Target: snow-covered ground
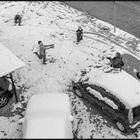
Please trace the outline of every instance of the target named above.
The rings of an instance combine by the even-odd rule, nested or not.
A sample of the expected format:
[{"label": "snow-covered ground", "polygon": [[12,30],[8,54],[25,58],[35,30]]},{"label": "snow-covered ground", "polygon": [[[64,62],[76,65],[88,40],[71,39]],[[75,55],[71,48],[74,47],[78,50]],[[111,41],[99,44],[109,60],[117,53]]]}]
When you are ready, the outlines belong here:
[{"label": "snow-covered ground", "polygon": [[[50,92],[65,92],[69,95],[71,102],[73,111],[72,113],[74,117],[73,132],[77,138],[135,138],[135,135],[130,135],[126,136],[122,134],[115,128],[102,116],[98,112],[96,113],[84,104],[85,103],[73,94],[70,89],[71,83],[77,73],[77,72],[89,67],[96,67],[98,71],[108,68],[106,56],[113,56],[118,50],[122,53],[127,52],[126,50],[131,51],[135,56],[139,57],[140,49],[140,40],[129,34],[117,28],[115,35],[113,32],[113,26],[104,22],[65,5],[62,3],[57,1],[53,2],[46,1],[42,2],[26,2],[0,2],[0,41],[23,61],[26,65],[22,68],[14,72],[14,78],[16,83],[16,87],[20,92],[20,102],[11,104],[10,108],[12,116],[8,117],[0,116],[0,138],[22,138],[21,124],[17,121],[24,115],[24,111],[26,108],[26,104],[31,95],[36,94],[40,94]],[[54,44],[55,47],[46,51],[48,60],[46,65],[42,65],[42,63],[32,51],[36,47],[39,40],[42,40],[44,44]],[[74,43],[76,39],[75,31],[79,25],[83,27],[84,33],[83,39],[78,45]],[[15,26],[13,20],[16,13],[22,14],[23,16],[22,26]],[[17,110],[23,110],[19,115]],[[110,29],[104,31],[104,27]]]}]

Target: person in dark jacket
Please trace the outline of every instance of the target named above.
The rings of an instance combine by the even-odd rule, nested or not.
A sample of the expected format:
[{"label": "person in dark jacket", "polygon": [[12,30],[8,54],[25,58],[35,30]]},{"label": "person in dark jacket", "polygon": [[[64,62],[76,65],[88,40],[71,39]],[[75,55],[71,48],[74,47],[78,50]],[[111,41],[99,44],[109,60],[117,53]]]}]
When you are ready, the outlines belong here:
[{"label": "person in dark jacket", "polygon": [[39,55],[38,52],[33,52],[40,58],[38,59],[43,59],[43,64],[46,64],[46,49],[53,48],[54,46],[54,44],[46,45],[44,45],[42,41],[38,41],[39,49]]},{"label": "person in dark jacket", "polygon": [[109,59],[111,63],[111,65],[110,66],[114,68],[119,68],[121,72],[123,65],[124,67],[124,62],[123,61],[120,53],[118,52],[117,52],[115,57],[113,58],[108,57],[107,59]]},{"label": "person in dark jacket", "polygon": [[21,19],[22,19],[21,15],[17,14],[18,15],[15,15],[14,21],[16,26],[17,23],[20,27],[21,23]]},{"label": "person in dark jacket", "polygon": [[83,30],[80,25],[79,27],[76,31],[77,39],[77,43],[78,45],[79,41],[83,39]]}]

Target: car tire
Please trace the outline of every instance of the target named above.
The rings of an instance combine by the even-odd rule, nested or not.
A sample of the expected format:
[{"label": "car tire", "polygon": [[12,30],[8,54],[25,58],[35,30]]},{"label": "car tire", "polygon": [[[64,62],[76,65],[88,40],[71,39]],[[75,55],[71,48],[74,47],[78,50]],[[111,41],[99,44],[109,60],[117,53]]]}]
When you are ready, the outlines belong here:
[{"label": "car tire", "polygon": [[0,97],[0,108],[1,108],[7,105],[9,101],[9,97],[5,95],[4,95]]},{"label": "car tire", "polygon": [[122,132],[124,132],[122,133],[126,132],[126,129],[123,123],[119,121],[115,121],[115,124],[118,129]]},{"label": "car tire", "polygon": [[77,88],[75,88],[74,91],[77,96],[81,98],[83,97],[83,95],[81,91]]}]

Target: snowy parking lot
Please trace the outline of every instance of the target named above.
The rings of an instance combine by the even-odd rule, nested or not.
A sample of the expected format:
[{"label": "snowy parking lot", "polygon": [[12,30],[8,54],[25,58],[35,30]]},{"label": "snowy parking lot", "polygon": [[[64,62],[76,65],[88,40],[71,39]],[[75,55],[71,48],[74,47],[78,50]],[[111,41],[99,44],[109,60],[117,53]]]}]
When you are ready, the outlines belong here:
[{"label": "snowy parking lot", "polygon": [[[60,2],[51,2],[47,1],[39,2],[0,2],[0,41],[18,57],[25,63],[24,67],[18,70],[13,73],[14,79],[20,102],[16,103],[15,104],[14,97],[8,105],[0,110],[1,114],[0,119],[0,138],[22,138],[22,133],[21,129],[22,125],[17,121],[24,116],[24,114],[28,100],[33,94],[39,94],[51,92],[64,92],[69,95],[72,107],[72,115],[74,116],[73,133],[76,138],[135,138],[140,136],[139,131],[135,134],[125,135],[118,131],[115,127],[103,113],[99,111],[97,107],[90,104],[86,101],[79,98],[71,91],[71,82],[75,77],[78,72],[88,67],[92,67],[103,71],[108,68],[106,56],[114,56],[118,50],[123,56],[123,60],[129,58],[129,55],[125,55],[131,52],[134,57],[133,59],[139,59],[140,49],[140,40],[137,38],[117,28],[116,33],[113,32],[113,26],[70,7]],[[54,44],[54,48],[48,49],[46,52],[47,64],[43,65],[40,59],[33,53],[33,49],[38,45],[37,41],[42,40],[44,44]],[[84,31],[83,40],[78,44],[75,43],[76,39],[75,31],[77,30],[78,26],[82,27]],[[18,13],[22,14],[23,18],[20,26],[14,26],[14,16]],[[126,67],[124,69],[134,75],[136,71],[140,71],[140,67],[138,65],[134,68]],[[104,27],[108,28],[110,30],[104,30]],[[128,61],[127,66],[132,65]]]}]

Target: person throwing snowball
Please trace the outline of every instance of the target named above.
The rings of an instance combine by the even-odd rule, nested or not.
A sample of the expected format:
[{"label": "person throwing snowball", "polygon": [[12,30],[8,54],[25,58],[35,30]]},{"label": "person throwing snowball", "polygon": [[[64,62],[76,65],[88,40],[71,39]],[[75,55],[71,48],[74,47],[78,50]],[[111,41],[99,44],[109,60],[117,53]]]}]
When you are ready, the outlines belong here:
[{"label": "person throwing snowball", "polygon": [[42,41],[38,41],[39,48],[39,52],[37,51],[33,52],[38,56],[39,59],[43,59],[43,62],[41,63],[46,64],[46,49],[53,48],[54,48],[54,44],[46,45],[44,45]]}]

